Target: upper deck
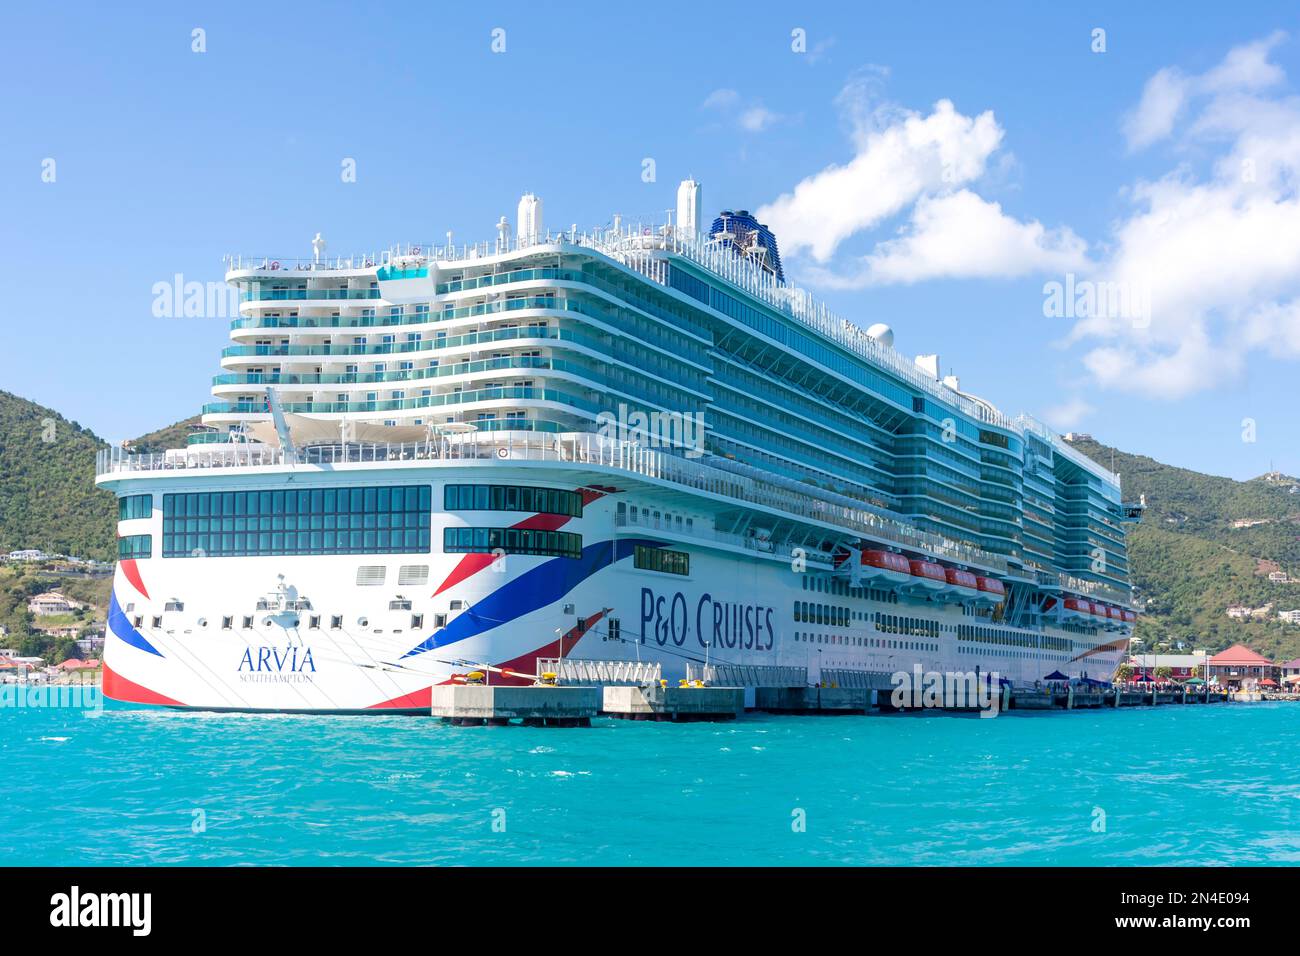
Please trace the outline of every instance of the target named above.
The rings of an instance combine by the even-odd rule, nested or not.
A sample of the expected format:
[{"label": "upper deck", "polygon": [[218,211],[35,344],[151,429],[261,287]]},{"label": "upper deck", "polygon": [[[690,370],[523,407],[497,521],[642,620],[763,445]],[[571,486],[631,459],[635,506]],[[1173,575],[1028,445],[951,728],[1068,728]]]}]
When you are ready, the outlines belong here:
[{"label": "upper deck", "polygon": [[[387,283],[496,267],[523,256],[593,254],[662,286],[669,285],[666,264],[674,258],[689,263],[799,323],[808,330],[910,386],[923,391],[977,421],[1014,433],[1033,432],[1052,444],[1055,450],[1107,483],[1119,487],[1121,477],[1074,450],[1046,426],[1026,414],[1013,419],[986,401],[974,399],[930,375],[896,350],[867,335],[863,327],[836,313],[806,290],[776,280],[773,275],[727,249],[695,236],[686,236],[669,226],[639,223],[619,229],[565,232],[456,246],[414,244],[376,252],[321,259],[317,258],[229,255],[227,282],[272,277],[381,276]],[[307,291],[301,294],[300,302],[314,297],[373,300],[376,305],[395,305],[404,299],[384,297],[379,290],[349,290],[344,294]],[[492,286],[494,276],[488,275],[469,281],[433,283],[433,293]],[[292,301],[288,295],[270,301]]]}]

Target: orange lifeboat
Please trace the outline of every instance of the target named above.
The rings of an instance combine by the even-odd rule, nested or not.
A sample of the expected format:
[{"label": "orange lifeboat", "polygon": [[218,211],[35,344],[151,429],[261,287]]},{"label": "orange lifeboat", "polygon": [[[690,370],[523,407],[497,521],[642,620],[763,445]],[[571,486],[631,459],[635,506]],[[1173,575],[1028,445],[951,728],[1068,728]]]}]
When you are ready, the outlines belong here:
[{"label": "orange lifeboat", "polygon": [[913,579],[911,583],[911,590],[917,593],[934,593],[944,591],[948,588],[947,578],[943,567],[937,563],[916,559],[909,560],[910,573]]},{"label": "orange lifeboat", "polygon": [[1077,597],[1066,597],[1063,603],[1063,616],[1067,618],[1073,618],[1086,617],[1091,615],[1091,602]]},{"label": "orange lifeboat", "polygon": [[977,589],[979,593],[978,602],[984,604],[992,606],[1002,603],[1005,598],[1005,585],[998,579],[982,576],[977,576]]},{"label": "orange lifeboat", "polygon": [[944,572],[949,589],[942,595],[943,599],[959,602],[978,600],[980,596],[977,577],[972,572],[953,568],[945,568]]},{"label": "orange lifeboat", "polygon": [[908,584],[912,581],[911,565],[904,556],[895,552],[880,550],[865,550],[860,554],[861,580],[890,585]]}]

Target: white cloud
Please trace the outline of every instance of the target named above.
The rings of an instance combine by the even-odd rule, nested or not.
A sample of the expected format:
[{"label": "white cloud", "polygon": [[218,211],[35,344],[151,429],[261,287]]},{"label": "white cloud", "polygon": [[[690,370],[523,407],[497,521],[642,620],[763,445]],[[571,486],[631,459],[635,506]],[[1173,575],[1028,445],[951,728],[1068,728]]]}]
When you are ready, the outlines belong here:
[{"label": "white cloud", "polygon": [[1138,106],[1124,121],[1124,130],[1131,150],[1140,149],[1166,137],[1171,133],[1179,114],[1183,109],[1190,92],[1190,81],[1175,67],[1159,70],[1147,83]]},{"label": "white cloud", "polygon": [[1062,432],[1076,429],[1096,410],[1093,406],[1080,397],[1072,397],[1057,405],[1046,410],[1043,414],[1044,421],[1055,429]]},{"label": "white cloud", "polygon": [[[1004,135],[990,111],[973,118],[958,113],[950,101],[941,99],[927,117],[913,111],[879,110],[869,114],[860,111],[851,116],[859,152],[845,165],[834,164],[798,183],[793,190],[759,209],[757,215],[777,233],[786,256],[809,252],[818,263],[826,263],[843,241],[901,211],[923,195],[971,182],[984,172],[987,159],[999,146]],[[861,102],[850,96],[849,101],[860,110]]]},{"label": "white cloud", "polygon": [[737,90],[729,88],[719,88],[710,93],[703,102],[700,108],[718,113],[742,130],[752,133],[759,133],[785,119],[782,115],[766,107],[762,102],[755,100],[748,105],[742,105],[744,99]]},{"label": "white cloud", "polygon": [[998,203],[987,201],[967,189],[945,195],[923,198],[915,205],[909,226],[899,238],[880,243],[866,259],[864,280],[871,283],[911,283],[928,279],[988,277],[1008,278],[1044,272],[1068,272],[1086,266],[1086,243],[1068,228],[1049,230],[1036,220],[1021,222],[1005,214]]},{"label": "white cloud", "polygon": [[1115,225],[1111,256],[1097,269],[1094,280],[1150,290],[1150,315],[1142,323],[1104,314],[1082,318],[1073,328],[1069,341],[1094,343],[1083,363],[1099,385],[1165,398],[1176,398],[1214,386],[1243,372],[1250,352],[1262,351],[1278,357],[1300,357],[1300,108],[1294,97],[1259,95],[1283,80],[1281,71],[1266,58],[1281,37],[1277,35],[1230,51],[1221,64],[1201,76],[1185,78],[1190,95],[1168,133],[1179,145],[1222,146],[1207,172],[1199,176],[1183,165],[1157,180],[1139,182],[1128,191],[1133,211]]},{"label": "white cloud", "polygon": [[740,98],[739,94],[735,89],[721,88],[711,92],[701,105],[701,109],[728,109],[738,103]]},{"label": "white cloud", "polygon": [[1175,67],[1162,68],[1147,81],[1139,105],[1124,119],[1123,127],[1130,150],[1138,150],[1171,136],[1178,118],[1194,97],[1259,91],[1280,83],[1284,78],[1284,72],[1267,58],[1273,48],[1285,39],[1284,33],[1275,32],[1267,38],[1232,49],[1219,65],[1202,75],[1189,77]]},{"label": "white cloud", "polygon": [[[973,117],[960,114],[950,100],[939,100],[928,115],[900,107],[883,97],[888,69],[869,65],[852,75],[835,100],[855,148],[855,156],[846,164],[834,164],[798,183],[792,191],[761,207],[756,214],[777,233],[787,262],[807,256],[799,271],[818,285],[855,289],[874,284],[909,283],[938,278],[1014,277],[1044,271],[1055,272],[1086,267],[1086,243],[1068,228],[1049,229],[1036,220],[1020,221],[1007,214],[1000,205],[976,194],[971,187],[992,169],[1004,171],[1014,160],[1000,150],[1005,133],[989,110]],[[878,241],[870,253],[849,263],[831,263],[844,242],[903,213],[909,218],[895,237]]]},{"label": "white cloud", "polygon": [[742,111],[738,119],[741,128],[750,132],[760,132],[781,119],[778,114],[759,104]]}]

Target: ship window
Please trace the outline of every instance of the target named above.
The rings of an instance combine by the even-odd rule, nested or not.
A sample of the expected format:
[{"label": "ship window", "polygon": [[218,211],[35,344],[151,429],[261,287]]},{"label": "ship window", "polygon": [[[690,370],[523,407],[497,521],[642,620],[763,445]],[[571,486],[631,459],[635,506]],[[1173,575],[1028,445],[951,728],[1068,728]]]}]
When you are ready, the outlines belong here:
[{"label": "ship window", "polygon": [[233,628],[233,616],[222,616],[222,630],[229,630]]},{"label": "ship window", "polygon": [[415,630],[423,627],[423,614],[413,614],[411,617],[411,629]]},{"label": "ship window", "polygon": [[152,517],[152,494],[147,494],[125,496],[119,499],[119,520],[132,520]]},{"label": "ship window", "polygon": [[169,494],[163,496],[163,552],[165,557],[325,554],[426,553],[431,549],[432,490],[428,485],[383,487],[303,489],[209,493]]},{"label": "ship window", "polygon": [[242,627],[245,629],[251,629],[253,625],[253,620],[252,616],[246,616],[248,615],[242,617]]},{"label": "ship window", "polygon": [[124,536],[118,538],[118,553],[119,559],[149,558],[151,554],[151,535],[145,534]]},{"label": "ship window", "polygon": [[580,558],[582,549],[582,535],[569,532],[519,528],[461,527],[444,528],[444,550],[448,553],[496,553]]},{"label": "ship window", "polygon": [[637,569],[648,570],[680,575],[689,575],[689,556],[687,552],[638,545],[635,550],[634,557],[634,564]]},{"label": "ship window", "polygon": [[321,617],[317,615],[309,616],[309,629],[320,629]]},{"label": "ship window", "polygon": [[473,510],[518,511],[564,515],[574,517],[582,517],[582,499],[580,494],[574,491],[524,486],[490,485],[453,485],[444,486],[444,509],[449,510]]},{"label": "ship window", "polygon": [[341,629],[342,627],[343,619],[341,615],[335,615],[331,617],[331,623],[330,625],[331,629]]},{"label": "ship window", "polygon": [[445,627],[447,623],[447,615],[444,613],[439,613],[434,615],[434,626],[437,628]]},{"label": "ship window", "polygon": [[153,616],[151,626],[154,629],[160,629],[162,626],[162,616]]},{"label": "ship window", "polygon": [[167,601],[164,610],[168,612],[181,612],[184,610],[184,606],[183,602],[175,601]]}]

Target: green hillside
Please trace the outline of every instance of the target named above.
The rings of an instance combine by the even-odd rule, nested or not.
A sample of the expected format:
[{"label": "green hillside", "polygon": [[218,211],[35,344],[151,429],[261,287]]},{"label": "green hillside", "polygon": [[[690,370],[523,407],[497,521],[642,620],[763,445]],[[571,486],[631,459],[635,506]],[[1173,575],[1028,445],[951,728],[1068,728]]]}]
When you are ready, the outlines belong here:
[{"label": "green hillside", "polygon": [[116,528],[111,513],[112,497],[94,487],[94,457],[104,442],[87,429],[47,408],[5,392],[0,392],[0,552],[29,547],[102,559],[112,557]]},{"label": "green hillside", "polygon": [[[1073,442],[1073,447],[1120,474],[1126,501],[1145,495],[1148,508],[1142,523],[1131,530],[1129,544],[1134,583],[1148,607],[1135,632],[1147,643],[1180,641],[1216,651],[1239,641],[1271,657],[1300,657],[1300,626],[1283,624],[1273,614],[1265,620],[1240,621],[1226,617],[1229,605],[1263,606],[1273,602],[1274,611],[1300,608],[1300,584],[1278,585],[1267,580],[1269,570],[1283,570],[1300,578],[1300,493],[1289,493],[1293,482],[1256,479],[1243,482],[1165,465],[1148,457],[1129,454],[1091,440]],[[1266,521],[1248,528],[1233,528],[1236,520]]]},{"label": "green hillside", "polygon": [[[94,456],[106,443],[87,429],[52,410],[0,390],[0,552],[28,548],[108,561],[115,557],[116,518],[113,495],[94,486]],[[133,450],[152,450],[183,446],[189,425],[196,419],[188,419],[132,441]]]},{"label": "green hillside", "polygon": [[[114,495],[94,487],[94,454],[106,444],[93,433],[49,409],[0,390],[0,552],[28,548],[103,560],[115,558],[116,512]],[[54,588],[96,608],[78,617],[78,623],[104,619],[112,578],[68,576],[48,567],[20,564],[0,568],[0,626],[7,632],[2,645],[14,647],[23,654],[44,656],[54,662],[76,654],[74,641],[52,638],[36,631],[26,605],[29,596]],[[137,451],[183,446],[191,418],[130,442]]]},{"label": "green hillside", "polygon": [[138,453],[153,453],[186,446],[188,437],[199,423],[200,417],[196,415],[134,439],[127,443],[132,451]]}]

